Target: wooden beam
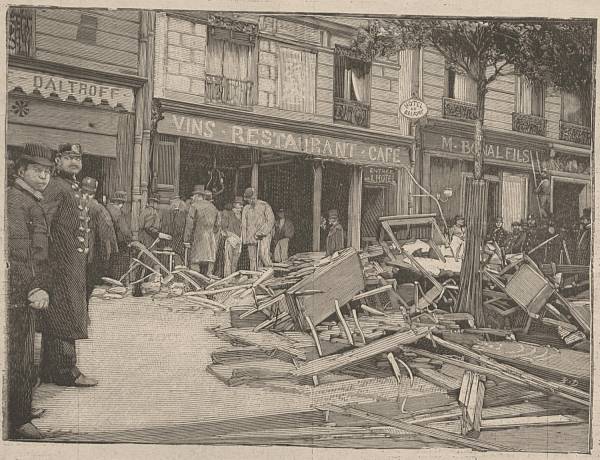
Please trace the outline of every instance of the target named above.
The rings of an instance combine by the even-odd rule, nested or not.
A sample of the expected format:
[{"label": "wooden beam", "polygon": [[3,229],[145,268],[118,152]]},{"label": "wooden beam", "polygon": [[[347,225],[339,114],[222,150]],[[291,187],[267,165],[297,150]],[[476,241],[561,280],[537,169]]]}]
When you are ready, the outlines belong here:
[{"label": "wooden beam", "polygon": [[312,249],[316,252],[320,251],[320,247],[321,243],[320,239],[321,233],[321,226],[320,228],[322,211],[321,207],[322,191],[323,169],[321,163],[317,162],[313,164],[313,199],[312,232]]},{"label": "wooden beam", "polygon": [[483,451],[505,451],[514,450],[502,446],[457,435],[456,434],[432,428],[413,424],[400,420],[395,420],[373,412],[369,412],[351,407],[343,407],[331,405],[325,409],[332,411],[355,416],[364,419],[401,429],[415,434],[429,436],[433,438],[450,442],[454,444]]},{"label": "wooden beam", "polygon": [[369,344],[359,348],[353,349],[341,354],[332,355],[313,360],[299,367],[293,374],[297,376],[308,376],[321,374],[333,371],[350,365],[391,350],[402,344],[406,344],[415,342],[429,333],[430,328],[426,327],[420,327],[404,332],[399,332],[390,336],[382,338]]}]

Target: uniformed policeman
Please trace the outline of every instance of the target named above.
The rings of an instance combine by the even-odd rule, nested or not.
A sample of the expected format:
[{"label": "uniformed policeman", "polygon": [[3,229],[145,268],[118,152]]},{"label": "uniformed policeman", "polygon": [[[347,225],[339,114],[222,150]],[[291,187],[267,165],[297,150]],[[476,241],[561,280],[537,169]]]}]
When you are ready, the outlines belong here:
[{"label": "uniformed policeman", "polygon": [[81,146],[77,144],[61,144],[55,155],[56,173],[52,178],[44,194],[44,206],[50,228],[49,263],[50,285],[50,304],[41,317],[42,342],[41,371],[41,381],[66,386],[95,386],[97,381],[84,375],[77,367],[75,340],[88,338],[88,308],[86,298],[86,266],[87,262],[90,218],[87,198],[81,191],[76,178],[82,167]]},{"label": "uniformed policeman", "polygon": [[44,158],[23,155],[16,161],[16,179],[7,192],[9,302],[8,307],[8,354],[7,417],[10,437],[33,439],[39,439],[43,437],[40,431],[31,423],[32,415],[32,397],[34,366],[34,310],[42,310],[48,307],[49,302],[47,277],[48,231],[45,215],[41,203],[43,197],[42,193],[49,183],[52,162]]}]

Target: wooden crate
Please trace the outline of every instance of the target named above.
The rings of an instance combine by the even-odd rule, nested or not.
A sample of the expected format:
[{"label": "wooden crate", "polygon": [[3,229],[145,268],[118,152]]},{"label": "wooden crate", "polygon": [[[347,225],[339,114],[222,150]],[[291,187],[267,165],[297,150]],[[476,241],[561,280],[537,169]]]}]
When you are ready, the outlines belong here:
[{"label": "wooden crate", "polygon": [[[298,329],[303,330],[311,329],[306,320],[307,316],[315,326],[335,312],[336,299],[341,307],[365,289],[365,281],[363,275],[363,268],[358,253],[353,249],[346,249],[328,264],[318,268],[315,272],[304,278],[286,292],[286,302],[289,313]],[[299,295],[304,291],[322,291],[309,295]]]},{"label": "wooden crate", "polygon": [[547,280],[541,274],[528,264],[522,264],[508,282],[505,289],[506,293],[521,306],[528,310],[529,314],[533,316],[537,316],[541,309],[545,307],[547,301],[553,295],[554,290]]}]

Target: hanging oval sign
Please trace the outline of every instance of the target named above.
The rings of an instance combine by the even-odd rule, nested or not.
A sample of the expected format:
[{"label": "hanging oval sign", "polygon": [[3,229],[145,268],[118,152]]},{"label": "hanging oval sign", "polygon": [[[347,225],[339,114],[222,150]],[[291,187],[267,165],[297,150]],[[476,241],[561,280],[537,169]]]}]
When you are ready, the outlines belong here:
[{"label": "hanging oval sign", "polygon": [[415,97],[408,99],[401,103],[399,110],[402,115],[407,118],[414,120],[420,119],[426,115],[428,110],[427,105],[421,100]]}]

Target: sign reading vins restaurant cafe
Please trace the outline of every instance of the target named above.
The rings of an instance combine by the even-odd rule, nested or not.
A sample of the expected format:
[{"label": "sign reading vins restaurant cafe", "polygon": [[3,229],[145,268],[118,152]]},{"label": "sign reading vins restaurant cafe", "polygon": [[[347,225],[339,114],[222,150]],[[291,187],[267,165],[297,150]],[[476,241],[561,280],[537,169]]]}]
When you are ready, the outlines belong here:
[{"label": "sign reading vins restaurant cafe", "polygon": [[235,124],[222,120],[166,112],[163,119],[157,124],[159,133],[195,138],[244,146],[253,146],[261,148],[306,154],[324,158],[329,158],[356,164],[379,165],[390,167],[396,167],[408,164],[409,160],[408,148],[384,144],[373,144],[327,136],[293,132],[284,130],[257,127],[240,124]]}]

